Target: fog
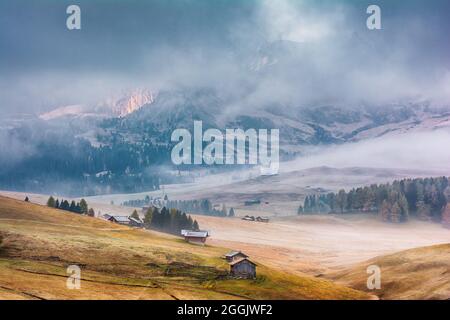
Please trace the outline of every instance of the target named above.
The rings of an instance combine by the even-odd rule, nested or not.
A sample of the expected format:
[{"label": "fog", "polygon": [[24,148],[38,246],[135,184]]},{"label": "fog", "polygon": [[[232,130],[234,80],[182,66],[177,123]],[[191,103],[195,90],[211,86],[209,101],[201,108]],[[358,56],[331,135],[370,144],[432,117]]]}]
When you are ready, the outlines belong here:
[{"label": "fog", "polygon": [[324,166],[340,168],[353,167],[390,168],[406,169],[427,170],[431,171],[436,170],[439,174],[446,175],[450,175],[450,150],[448,146],[450,143],[450,130],[437,130],[429,132],[421,132],[406,134],[387,136],[338,146],[320,147],[316,147],[311,149],[308,154],[296,160],[280,164],[280,172],[286,172],[314,167]]},{"label": "fog", "polygon": [[[324,104],[347,105],[372,104],[377,105],[394,101],[429,100],[440,106],[447,106],[450,99],[449,45],[448,41],[449,22],[446,16],[449,4],[445,1],[435,1],[431,7],[424,1],[396,4],[381,0],[383,30],[369,31],[366,27],[366,3],[360,2],[264,0],[260,1],[183,1],[169,2],[159,1],[143,2],[133,1],[122,4],[103,1],[79,1],[82,12],[82,30],[68,31],[65,27],[65,2],[44,1],[40,4],[33,4],[23,1],[3,1],[0,6],[0,46],[5,49],[0,54],[0,65],[3,71],[0,76],[0,108],[3,113],[40,113],[63,105],[95,103],[114,93],[136,87],[145,87],[153,91],[197,87],[213,87],[225,96],[233,96],[232,103],[223,107],[232,110],[264,107],[275,103],[295,108]],[[32,11],[34,19],[25,19]]]}]

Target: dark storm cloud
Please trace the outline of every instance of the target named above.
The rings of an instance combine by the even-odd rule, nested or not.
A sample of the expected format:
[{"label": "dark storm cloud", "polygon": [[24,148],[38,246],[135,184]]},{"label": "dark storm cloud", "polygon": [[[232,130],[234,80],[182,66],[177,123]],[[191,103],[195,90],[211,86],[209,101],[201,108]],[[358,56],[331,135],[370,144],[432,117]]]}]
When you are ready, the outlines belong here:
[{"label": "dark storm cloud", "polygon": [[[0,109],[5,112],[32,112],[45,110],[63,104],[90,103],[112,92],[135,86],[144,86],[158,89],[177,85],[212,86],[231,92],[252,88],[242,100],[251,105],[273,102],[304,104],[312,103],[372,100],[383,98],[387,101],[408,97],[421,97],[435,99],[442,103],[448,102],[450,96],[449,49],[448,34],[450,30],[449,7],[448,1],[270,1],[181,0],[137,1],[47,1],[1,0],[0,5]],[[365,27],[366,9],[369,4],[381,5],[383,31],[370,31]],[[82,30],[70,31],[66,29],[66,7],[71,4],[78,4],[82,11]],[[261,72],[256,77],[248,71],[248,67],[266,60],[265,48],[278,58],[276,66],[270,68],[270,77]],[[284,44],[282,49],[271,45],[280,41]]]}]

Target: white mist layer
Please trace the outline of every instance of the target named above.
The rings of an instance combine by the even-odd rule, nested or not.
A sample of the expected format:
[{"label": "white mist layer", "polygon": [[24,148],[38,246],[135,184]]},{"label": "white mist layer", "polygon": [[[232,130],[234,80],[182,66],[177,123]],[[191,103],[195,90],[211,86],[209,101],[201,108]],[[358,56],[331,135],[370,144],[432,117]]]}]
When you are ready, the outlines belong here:
[{"label": "white mist layer", "polygon": [[450,132],[446,130],[435,130],[437,131],[407,134],[385,137],[376,138],[359,142],[319,149],[306,156],[293,161],[281,163],[280,168],[280,172],[286,172],[321,166],[326,166],[339,168],[350,167],[396,168],[403,169],[438,170],[450,174]]}]

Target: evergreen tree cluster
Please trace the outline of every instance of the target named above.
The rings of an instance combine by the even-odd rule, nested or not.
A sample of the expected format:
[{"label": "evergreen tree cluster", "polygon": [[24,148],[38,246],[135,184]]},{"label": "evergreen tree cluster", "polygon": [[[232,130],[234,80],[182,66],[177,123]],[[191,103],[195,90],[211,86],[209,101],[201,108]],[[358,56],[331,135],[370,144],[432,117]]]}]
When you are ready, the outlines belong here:
[{"label": "evergreen tree cluster", "polygon": [[185,229],[194,230],[199,230],[199,225],[197,221],[193,220],[191,216],[174,208],[170,209],[164,207],[160,210],[152,206],[146,213],[144,217],[144,223],[146,227],[163,231],[179,235],[181,230]]},{"label": "evergreen tree cluster", "polygon": [[147,195],[144,199],[128,200],[123,202],[122,205],[122,206],[133,207],[141,207],[148,206],[151,202],[152,198],[151,197]]},{"label": "evergreen tree cluster", "polygon": [[[35,148],[41,152],[31,155],[19,162],[0,167],[0,186],[5,189],[26,190],[30,192],[63,192],[68,195],[91,195],[115,192],[142,192],[142,190],[158,190],[160,182],[171,183],[170,177],[148,169],[149,167],[167,162],[170,158],[170,149],[166,146],[162,146],[149,143],[131,144],[121,138],[116,142],[98,147],[93,147],[87,140],[79,138],[62,137],[50,135],[45,140],[38,143]],[[18,132],[21,137],[33,136],[26,132]]]},{"label": "evergreen tree cluster", "polygon": [[[160,206],[164,206],[170,209],[174,208],[181,211],[204,215],[221,217],[234,216],[234,209],[229,211],[224,204],[220,209],[214,208],[211,201],[207,199],[195,200],[169,200],[166,194],[162,203],[158,202]],[[144,199],[129,200],[122,203],[123,206],[138,207],[142,207],[151,205],[153,203],[154,199],[147,195]]]},{"label": "evergreen tree cluster", "polygon": [[94,213],[93,209],[89,209],[87,202],[83,199],[80,200],[80,202],[76,202],[72,200],[70,203],[66,200],[62,199],[61,200],[57,199],[56,200],[51,196],[50,196],[47,202],[47,206],[50,207],[63,210],[68,211],[79,214],[87,214],[94,217]]},{"label": "evergreen tree cluster", "polygon": [[432,220],[440,223],[444,218],[446,210],[447,200],[446,194],[448,194],[449,188],[449,180],[446,176],[436,178],[426,178],[406,179],[395,181],[391,184],[374,184],[370,186],[355,188],[349,191],[341,190],[337,193],[332,193],[317,195],[310,195],[306,197],[303,206],[298,207],[298,214],[311,213],[336,213],[340,214],[353,213],[357,212],[379,214],[381,218],[385,221],[396,223],[407,221],[410,216],[415,216],[422,220]]},{"label": "evergreen tree cluster", "polygon": [[[199,200],[167,200],[167,208],[174,208],[183,211],[204,215],[221,217],[225,217],[229,216],[229,212],[224,204],[220,209],[215,209],[209,199],[203,199]],[[233,214],[234,216],[234,209]]]}]

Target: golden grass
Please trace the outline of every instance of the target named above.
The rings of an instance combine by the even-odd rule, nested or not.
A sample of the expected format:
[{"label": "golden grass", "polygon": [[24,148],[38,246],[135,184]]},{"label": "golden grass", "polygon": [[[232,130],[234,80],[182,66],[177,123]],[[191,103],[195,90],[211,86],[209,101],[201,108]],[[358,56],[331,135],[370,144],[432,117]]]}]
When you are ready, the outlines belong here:
[{"label": "golden grass", "polygon": [[366,262],[330,275],[329,278],[362,291],[368,291],[366,283],[368,275],[365,271],[369,265],[376,265],[380,267],[381,271],[381,290],[371,291],[382,299],[450,299],[450,244],[430,246],[412,249],[385,256],[377,257]]},{"label": "golden grass", "polygon": [[[189,244],[177,237],[160,233],[134,229],[104,221],[42,206],[2,197],[0,197],[0,232],[4,237],[4,242],[0,252],[0,299],[242,299],[369,299],[368,294],[323,280],[307,276],[303,277],[287,274],[265,266],[258,261],[258,278],[254,280],[235,280],[227,278],[228,265],[221,257],[228,249],[208,245],[203,247]],[[67,276],[66,271],[67,265],[78,264],[82,270],[81,290],[69,290],[66,286]]]}]

